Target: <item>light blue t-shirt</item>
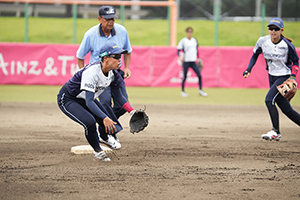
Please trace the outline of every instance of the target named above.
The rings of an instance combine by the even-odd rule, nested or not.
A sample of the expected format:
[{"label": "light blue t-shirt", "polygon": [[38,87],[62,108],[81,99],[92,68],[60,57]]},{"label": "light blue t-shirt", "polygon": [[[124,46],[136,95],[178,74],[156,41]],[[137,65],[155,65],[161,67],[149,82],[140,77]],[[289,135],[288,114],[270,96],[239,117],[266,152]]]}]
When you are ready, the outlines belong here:
[{"label": "light blue t-shirt", "polygon": [[80,45],[78,51],[77,49],[76,57],[83,60],[87,53],[91,52],[91,55],[89,63],[92,63],[100,60],[99,56],[100,52],[99,52],[101,47],[105,44],[108,43],[114,43],[124,50],[127,50],[129,54],[132,50],[127,31],[124,26],[123,26],[119,24],[115,23],[110,35],[108,37],[103,33],[101,28],[101,24],[96,25],[89,29],[85,34]]}]

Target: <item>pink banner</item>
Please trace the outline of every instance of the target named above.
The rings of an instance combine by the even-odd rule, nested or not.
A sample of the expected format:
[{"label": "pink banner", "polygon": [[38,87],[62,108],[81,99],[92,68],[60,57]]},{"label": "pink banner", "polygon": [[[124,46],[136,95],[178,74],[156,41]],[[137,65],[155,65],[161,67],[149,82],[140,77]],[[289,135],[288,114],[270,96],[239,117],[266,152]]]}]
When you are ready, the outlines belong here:
[{"label": "pink banner", "polygon": [[29,85],[33,84],[40,85],[61,85],[70,78],[75,71],[76,71],[77,63],[75,55],[78,45],[59,45],[37,44],[9,43],[0,43],[0,84],[22,84]]},{"label": "pink banner", "polygon": [[[0,84],[48,85],[62,85],[78,70],[76,54],[79,45],[51,44],[6,43],[0,43]],[[253,88],[268,88],[268,75],[263,57],[261,55],[253,69],[250,77],[246,79],[243,78],[242,73],[247,67],[252,54],[253,47],[199,47],[200,55],[204,63],[204,67],[201,72],[202,76],[203,87]],[[182,67],[177,64],[177,49],[173,47],[159,46],[133,46],[132,57],[130,65],[130,69],[132,72],[132,77],[126,80],[126,86],[179,87],[180,87],[183,75],[182,72]],[[198,79],[195,73],[189,68],[186,83],[186,87],[198,87]],[[298,75],[297,80],[300,84],[300,75]],[[86,59],[86,65],[89,60],[89,54]],[[300,56],[300,50],[298,47],[297,51]]]},{"label": "pink banner", "polygon": [[[219,87],[220,85],[220,64],[219,62],[220,52],[218,47],[200,47],[199,50],[201,59],[203,60],[203,64],[204,64],[203,68],[201,72],[203,87]],[[196,77],[194,71],[193,73],[194,77]]]},{"label": "pink banner", "polygon": [[268,74],[266,70],[265,63],[263,56],[261,55],[257,61],[251,72],[251,75],[246,80],[242,75],[247,67],[250,59],[253,53],[253,47],[225,47],[220,49],[220,87],[246,88],[251,87],[258,87],[267,88],[269,83],[268,80]]},{"label": "pink banner", "polygon": [[[129,78],[131,79],[126,79],[126,85],[129,86],[150,86],[152,81],[151,76],[151,61],[152,49],[149,47],[140,47],[134,46],[136,47],[131,47],[133,48],[131,60],[130,65],[130,69],[133,75]],[[123,69],[123,66],[120,67]]]}]

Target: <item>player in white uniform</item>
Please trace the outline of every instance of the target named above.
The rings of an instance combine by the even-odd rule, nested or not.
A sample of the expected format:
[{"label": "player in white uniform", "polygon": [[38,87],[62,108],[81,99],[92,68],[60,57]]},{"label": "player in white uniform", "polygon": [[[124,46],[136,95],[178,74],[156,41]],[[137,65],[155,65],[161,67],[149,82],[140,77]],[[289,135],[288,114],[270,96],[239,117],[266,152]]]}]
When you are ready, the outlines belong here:
[{"label": "player in white uniform", "polygon": [[[108,145],[114,149],[118,149],[122,146],[112,135],[117,133],[123,129],[111,107],[105,108],[102,103],[95,99],[110,85],[111,90],[119,104],[128,112],[134,112],[134,109],[130,105],[127,99],[121,93],[120,89],[124,84],[124,80],[117,71],[121,61],[121,54],[127,53],[127,51],[120,48],[114,43],[107,43],[99,50],[101,60],[90,64],[80,70],[62,87],[58,95],[57,100],[58,105],[62,112],[70,118],[84,127],[86,139],[93,148],[95,158],[104,161],[110,161],[110,160],[100,146],[99,141]],[[98,126],[99,135],[98,135],[96,123]]]},{"label": "player in white uniform", "polygon": [[263,53],[263,55],[266,61],[267,69],[269,73],[269,81],[270,89],[265,98],[265,103],[268,109],[271,120],[273,126],[272,130],[267,133],[262,135],[262,138],[268,140],[275,140],[277,141],[281,139],[281,134],[279,128],[279,118],[277,109],[274,103],[278,104],[277,105],[287,117],[295,123],[300,126],[300,115],[292,108],[290,104],[278,91],[276,87],[283,83],[283,82],[289,78],[295,79],[299,68],[299,59],[296,51],[291,39],[287,38],[282,35],[284,25],[282,20],[279,18],[274,18],[270,20],[268,25],[269,35],[265,36],[259,38],[254,48],[252,57],[250,60],[247,70],[242,74],[246,79],[250,74],[252,68],[255,64],[259,54]]},{"label": "player in white uniform", "polygon": [[[196,62],[198,58],[198,44],[197,40],[193,37],[192,38],[193,31],[192,27],[188,27],[186,30],[187,37],[182,38],[179,42],[177,48],[178,52],[177,53],[182,63],[183,71],[183,78],[181,88],[181,96],[186,97],[190,96],[185,92],[184,87],[185,89],[185,82],[187,77],[187,73],[190,66],[191,67],[198,77],[198,81],[199,89],[198,93],[206,98],[207,94],[202,89],[202,82],[200,70],[201,69],[197,66]],[[184,51],[184,55],[183,59],[180,55],[180,51],[182,50]]]}]

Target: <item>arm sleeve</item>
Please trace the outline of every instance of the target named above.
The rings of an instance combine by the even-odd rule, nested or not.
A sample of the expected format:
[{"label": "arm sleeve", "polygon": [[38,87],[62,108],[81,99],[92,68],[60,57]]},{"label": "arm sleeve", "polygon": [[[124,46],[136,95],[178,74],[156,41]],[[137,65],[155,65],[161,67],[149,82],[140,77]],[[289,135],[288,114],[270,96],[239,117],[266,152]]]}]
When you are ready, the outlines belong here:
[{"label": "arm sleeve", "polygon": [[200,57],[198,49],[199,46],[198,41],[195,37],[196,41],[196,54],[198,59]]},{"label": "arm sleeve", "polygon": [[89,109],[94,114],[99,117],[103,119],[107,117],[107,116],[97,105],[94,101],[93,99],[94,97],[94,92],[88,91],[85,92],[86,98],[85,97],[86,103],[86,105]]},{"label": "arm sleeve", "polygon": [[257,52],[253,53],[253,54],[249,62],[247,69],[248,72],[252,72],[251,71],[256,62],[259,55],[259,53],[255,53]]},{"label": "arm sleeve", "polygon": [[297,74],[299,69],[299,58],[295,49],[293,45],[291,44],[289,45],[287,46],[289,46],[288,55],[290,61],[292,62],[291,75],[292,76],[296,77]]},{"label": "arm sleeve", "polygon": [[114,97],[114,100],[119,103],[119,104],[123,106],[127,101],[128,103],[128,101],[122,94],[120,90],[120,86],[121,87],[125,84],[124,80],[119,73],[115,70],[113,70],[114,75],[114,79],[111,84],[110,87],[111,85],[111,92]]},{"label": "arm sleeve", "polygon": [[180,56],[180,53],[181,49],[178,49],[177,51],[177,55]]},{"label": "arm sleeve", "polygon": [[268,37],[260,37],[257,41],[253,50],[253,54],[249,62],[247,69],[248,72],[252,72],[251,71],[256,62],[259,55],[260,54],[262,53],[262,49],[261,47],[263,43],[267,38],[268,40]]},{"label": "arm sleeve", "polygon": [[114,100],[120,105],[122,105],[122,106],[128,102],[128,101],[122,94],[120,89],[121,88],[111,87],[111,91],[113,96],[114,96]]}]

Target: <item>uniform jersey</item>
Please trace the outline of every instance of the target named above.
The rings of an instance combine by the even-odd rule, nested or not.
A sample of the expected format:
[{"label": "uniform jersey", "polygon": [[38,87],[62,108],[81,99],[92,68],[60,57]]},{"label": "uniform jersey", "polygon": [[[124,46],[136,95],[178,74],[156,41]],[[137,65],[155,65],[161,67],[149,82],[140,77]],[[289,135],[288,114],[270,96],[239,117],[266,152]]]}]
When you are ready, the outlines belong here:
[{"label": "uniform jersey", "polygon": [[129,54],[132,50],[127,31],[124,26],[115,23],[110,35],[107,37],[103,32],[101,28],[101,24],[96,25],[89,29],[85,34],[77,52],[76,57],[80,59],[84,60],[84,58],[90,51],[91,53],[90,62],[88,63],[92,63],[100,60],[99,56],[100,52],[100,48],[105,44],[111,42],[116,44],[121,48],[128,51]]},{"label": "uniform jersey", "polygon": [[102,67],[100,61],[93,63],[86,66],[77,72],[65,85],[67,89],[69,94],[74,97],[79,98],[85,99],[85,91],[90,91],[95,93],[94,97],[94,101],[108,86],[116,87],[120,87],[124,82],[122,78],[119,74],[119,73],[114,70],[110,70],[107,75],[107,76],[103,74],[102,69]]},{"label": "uniform jersey", "polygon": [[294,45],[285,38],[283,36],[281,39],[277,44],[274,44],[271,40],[270,34],[259,38],[253,50],[254,54],[258,54],[263,53],[263,55],[266,61],[267,66],[267,70],[268,70],[270,75],[275,76],[291,75],[291,70],[293,65],[298,65],[298,61],[299,59],[295,49]]},{"label": "uniform jersey", "polygon": [[178,44],[177,47],[178,50],[183,50],[184,52],[184,62],[195,62],[197,59],[198,49],[197,51],[198,45],[198,44],[197,40],[193,37],[190,39],[189,39],[186,37],[185,37],[181,39]]}]

